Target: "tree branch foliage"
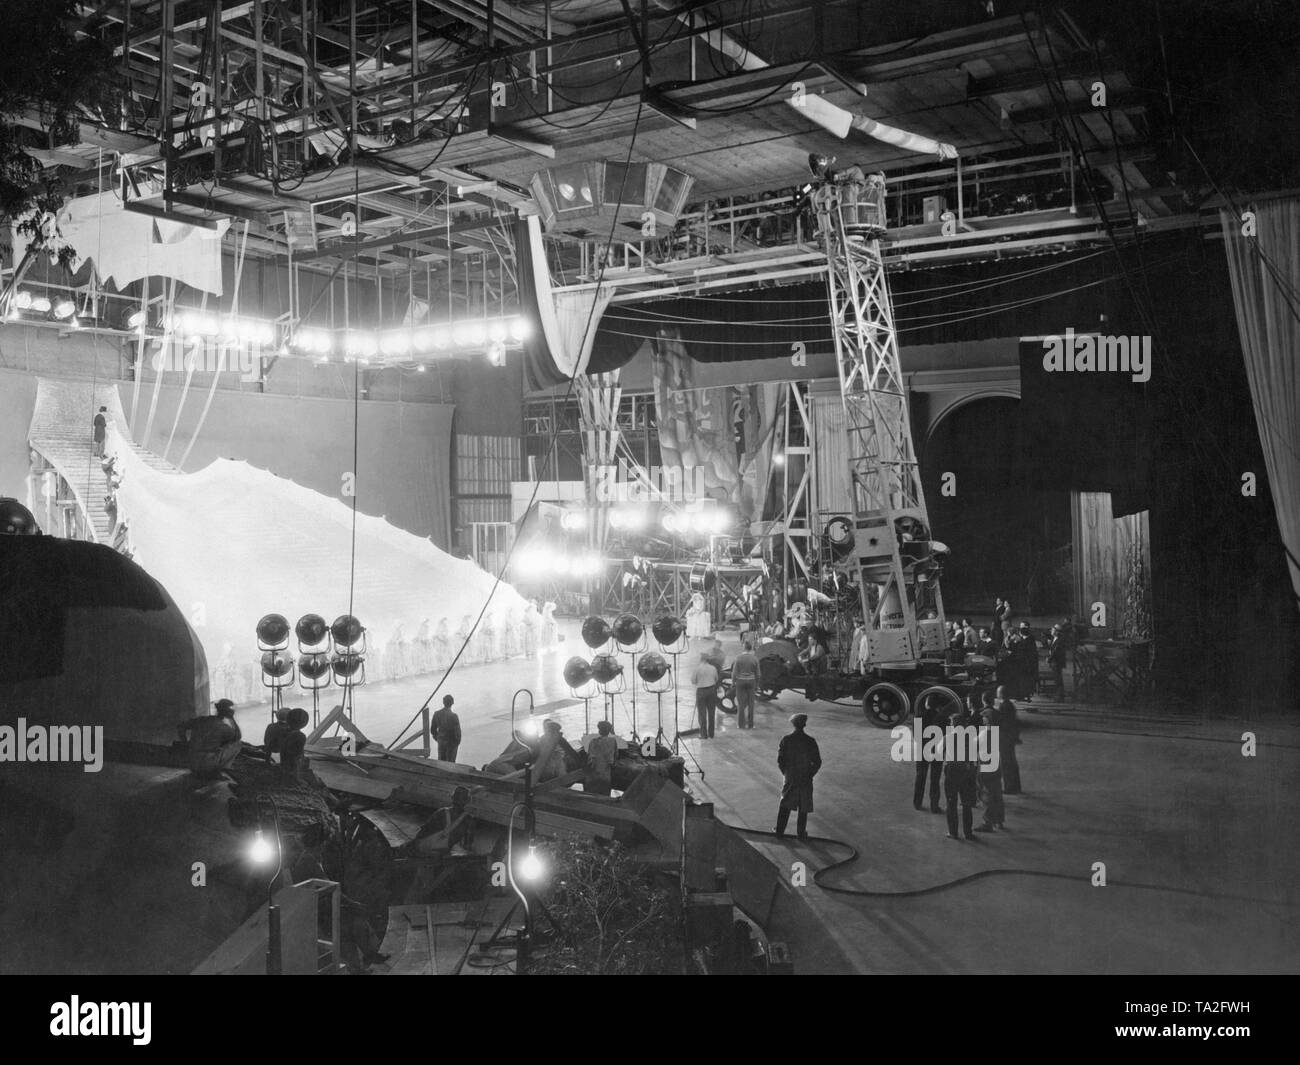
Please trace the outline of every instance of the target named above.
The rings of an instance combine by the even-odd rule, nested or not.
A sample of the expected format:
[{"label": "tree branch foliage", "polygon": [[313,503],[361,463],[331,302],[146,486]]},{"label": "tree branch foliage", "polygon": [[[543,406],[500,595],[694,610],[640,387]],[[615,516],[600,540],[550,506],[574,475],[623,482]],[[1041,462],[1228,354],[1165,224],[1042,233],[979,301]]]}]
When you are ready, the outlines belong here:
[{"label": "tree branch foliage", "polygon": [[[31,154],[32,149],[50,148],[77,142],[79,121],[115,122],[121,111],[121,98],[113,74],[113,56],[94,26],[81,23],[73,0],[3,0],[0,4],[0,46],[5,54],[0,66],[0,225],[11,221],[35,250],[47,245],[50,217],[58,214],[67,193],[63,180]],[[31,113],[39,117],[41,129],[16,120]],[[75,254],[73,248],[60,249],[60,259],[65,262]]]},{"label": "tree branch foliage", "polygon": [[[684,970],[683,928],[680,901],[676,888],[658,880],[621,845],[574,839],[553,842],[546,847],[546,862],[554,869],[550,890],[542,897],[546,908],[564,933],[539,951],[532,964],[533,971],[550,974],[597,974],[602,975],[681,974]],[[546,918],[537,912],[534,925],[540,930],[548,929]]]}]

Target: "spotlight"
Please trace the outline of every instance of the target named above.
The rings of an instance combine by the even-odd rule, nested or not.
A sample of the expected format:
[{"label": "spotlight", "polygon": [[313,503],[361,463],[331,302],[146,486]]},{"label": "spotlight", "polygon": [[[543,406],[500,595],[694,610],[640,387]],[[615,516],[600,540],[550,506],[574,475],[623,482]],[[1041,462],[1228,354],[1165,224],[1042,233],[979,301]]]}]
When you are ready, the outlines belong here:
[{"label": "spotlight", "polygon": [[574,532],[585,530],[588,525],[588,517],[585,511],[577,510],[571,510],[563,513],[561,517],[561,527],[566,531]]},{"label": "spotlight", "polygon": [[268,650],[261,656],[261,665],[264,686],[275,688],[284,687],[291,683],[294,666],[294,659],[280,650]]},{"label": "spotlight", "polygon": [[685,625],[682,619],[668,614],[664,614],[655,619],[652,625],[652,633],[661,646],[668,646],[676,643],[685,632]]},{"label": "spotlight", "polygon": [[586,618],[581,626],[581,635],[584,642],[588,647],[594,650],[604,646],[610,641],[612,633],[610,628],[603,618],[594,615]]},{"label": "spotlight", "polygon": [[570,658],[563,668],[563,675],[566,685],[572,689],[580,688],[592,680],[592,669],[591,664],[581,657],[575,656]]},{"label": "spotlight", "polygon": [[282,615],[272,613],[264,616],[258,623],[256,629],[259,650],[265,651],[282,649],[288,645],[289,624],[286,618]]},{"label": "spotlight", "polygon": [[773,465],[778,466],[783,466],[785,463],[785,456],[783,452],[778,452],[773,455],[772,460]]},{"label": "spotlight", "polygon": [[55,319],[62,320],[71,318],[76,309],[76,305],[73,300],[64,298],[58,301],[53,307],[53,315]]},{"label": "spotlight", "polygon": [[23,290],[18,292],[14,298],[14,307],[19,310],[29,310],[33,307],[34,298],[30,292]]},{"label": "spotlight", "polygon": [[681,516],[671,512],[666,512],[660,520],[665,531],[674,534],[684,531]]},{"label": "spotlight", "polygon": [[43,296],[32,297],[29,305],[29,309],[36,313],[43,314],[48,314],[51,309],[51,301],[47,298]]},{"label": "spotlight", "polygon": [[128,311],[124,318],[124,326],[128,329],[137,329],[141,328],[146,324],[147,318],[147,312],[141,309],[137,309]]},{"label": "spotlight", "polygon": [[358,619],[351,615],[341,615],[330,625],[330,631],[336,645],[342,648],[352,648],[362,640],[364,633],[364,629]]},{"label": "spotlight", "polygon": [[519,875],[523,880],[534,881],[541,877],[543,870],[542,864],[535,851],[535,846],[530,843],[527,854],[521,861],[518,868]]},{"label": "spotlight", "polygon": [[300,618],[295,627],[295,631],[301,650],[317,647],[324,643],[329,635],[330,630],[324,618],[318,614],[310,613]]},{"label": "spotlight", "polygon": [[626,647],[637,644],[644,634],[644,626],[640,619],[633,613],[623,613],[616,618],[612,627],[612,632],[616,642],[621,646]]},{"label": "spotlight", "polygon": [[503,342],[507,339],[508,331],[507,326],[504,320],[497,319],[491,322],[488,327],[487,332],[488,338],[495,342]]},{"label": "spotlight", "polygon": [[330,663],[337,683],[344,687],[357,686],[364,683],[365,676],[364,669],[364,659],[362,655],[351,653],[336,653],[331,659]]},{"label": "spotlight", "polygon": [[521,317],[516,317],[511,320],[510,325],[510,334],[512,339],[516,341],[522,341],[527,339],[531,333],[531,324],[528,319]]},{"label": "spotlight", "polygon": [[330,668],[330,662],[328,656],[324,653],[308,653],[300,655],[298,662],[298,670],[302,687],[308,689],[327,686],[329,682]]},{"label": "spotlight", "polygon": [[622,675],[623,666],[613,654],[597,654],[592,661],[592,675],[598,684],[609,685]]},{"label": "spotlight", "polygon": [[666,659],[657,652],[647,652],[638,659],[637,666],[637,673],[645,683],[654,683],[662,679],[668,671],[669,665]]}]

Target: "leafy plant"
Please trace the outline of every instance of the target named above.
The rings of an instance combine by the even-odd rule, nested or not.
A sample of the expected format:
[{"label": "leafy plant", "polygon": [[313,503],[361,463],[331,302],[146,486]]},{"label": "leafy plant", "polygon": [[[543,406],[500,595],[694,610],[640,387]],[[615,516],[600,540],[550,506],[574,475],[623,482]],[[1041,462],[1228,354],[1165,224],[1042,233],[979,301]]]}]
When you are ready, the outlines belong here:
[{"label": "leafy plant", "polygon": [[[546,947],[538,945],[532,964],[533,972],[549,974],[627,975],[678,974],[684,972],[685,958],[680,900],[676,887],[660,881],[622,845],[573,839],[553,842],[545,848],[546,863],[554,869],[548,890],[542,896],[542,904],[560,930]],[[537,911],[534,925],[541,932],[549,929],[547,918]]]}]

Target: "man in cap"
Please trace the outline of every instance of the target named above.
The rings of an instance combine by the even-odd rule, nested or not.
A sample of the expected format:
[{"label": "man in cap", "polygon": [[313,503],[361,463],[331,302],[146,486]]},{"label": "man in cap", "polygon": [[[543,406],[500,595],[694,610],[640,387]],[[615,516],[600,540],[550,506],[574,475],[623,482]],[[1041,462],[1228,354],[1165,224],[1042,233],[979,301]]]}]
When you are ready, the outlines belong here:
[{"label": "man in cap", "polygon": [[455,762],[462,737],[461,726],[458,715],[451,709],[455,702],[451,695],[444,695],[442,702],[442,706],[432,717],[430,728],[437,746],[437,757],[438,761]]},{"label": "man in cap", "polygon": [[233,762],[242,747],[242,733],[234,719],[234,703],[224,698],[213,703],[216,715],[201,715],[179,725],[178,734],[183,739],[188,737],[190,766],[195,774],[208,777],[216,776]]},{"label": "man in cap", "polygon": [[781,739],[778,751],[778,765],[784,778],[775,833],[778,838],[784,838],[791,810],[797,811],[797,838],[807,840],[807,816],[813,809],[813,780],[822,765],[818,744],[812,737],[806,734],[807,714],[798,713],[789,718],[793,731]]},{"label": "man in cap", "polygon": [[[914,790],[914,808],[919,811],[923,810],[928,778],[929,807],[932,813],[942,813],[940,805],[943,766],[940,761],[921,757],[916,760]],[[924,751],[924,739],[927,729],[934,727],[942,729],[944,722],[941,711],[941,697],[937,694],[929,694],[922,700],[912,726],[920,738]]]},{"label": "man in cap", "polygon": [[597,723],[598,735],[592,739],[588,747],[588,760],[584,785],[584,791],[593,794],[610,795],[612,790],[612,770],[618,754],[618,742],[613,732],[612,722],[602,720]]}]

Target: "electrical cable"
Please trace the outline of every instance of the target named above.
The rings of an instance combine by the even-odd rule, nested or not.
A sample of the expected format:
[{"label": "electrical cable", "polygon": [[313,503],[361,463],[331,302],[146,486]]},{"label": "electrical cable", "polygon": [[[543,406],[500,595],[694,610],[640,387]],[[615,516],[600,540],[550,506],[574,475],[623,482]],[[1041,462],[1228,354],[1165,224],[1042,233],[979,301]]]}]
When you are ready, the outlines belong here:
[{"label": "electrical cable", "polygon": [[[813,882],[823,890],[834,894],[867,898],[913,898],[936,894],[983,879],[1000,876],[1022,876],[1069,881],[1082,885],[1091,885],[1090,874],[1076,874],[1012,867],[985,869],[951,880],[920,888],[901,891],[886,891],[836,886],[822,882],[824,877],[858,860],[861,852],[847,842],[826,837],[809,836],[805,842],[815,842],[848,849],[847,857],[816,870],[813,874]],[[1107,878],[1106,886],[1163,892],[1213,899],[1293,908],[1299,904],[1245,895],[1200,891],[1192,888],[1119,880]],[[737,833],[777,838],[775,832],[727,824],[720,822]]]},{"label": "electrical cable", "polygon": [[[508,569],[519,541],[516,537],[506,555],[478,615],[452,660],[422,706],[406,724],[389,746],[396,747],[447,681],[469,645]],[[618,214],[624,202],[627,189],[627,177],[644,108],[644,101],[639,101],[629,141],[624,168],[624,180],[619,192],[596,283],[596,294],[602,283],[618,223]],[[553,453],[560,427],[557,422],[545,452],[539,478],[535,483],[521,522],[532,512]],[[591,305],[576,351],[581,352],[591,331],[597,300],[594,293]],[[579,372],[576,366],[560,403],[567,403],[574,390]]]}]

